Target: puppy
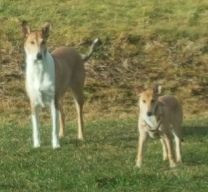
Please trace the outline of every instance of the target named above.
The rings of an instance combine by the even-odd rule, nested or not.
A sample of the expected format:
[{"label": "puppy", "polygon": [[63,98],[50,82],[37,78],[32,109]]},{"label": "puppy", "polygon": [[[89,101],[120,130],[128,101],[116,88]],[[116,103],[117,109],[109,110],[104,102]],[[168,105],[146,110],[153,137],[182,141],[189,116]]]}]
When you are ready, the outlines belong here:
[{"label": "puppy", "polygon": [[[138,127],[139,135],[138,146],[138,150],[136,162],[136,166],[140,168],[142,164],[143,157],[144,145],[148,137],[155,138],[160,138],[162,144],[163,154],[163,160],[168,160],[171,168],[176,166],[176,163],[182,162],[181,155],[181,151],[182,131],[181,126],[183,118],[182,106],[176,97],[172,96],[160,96],[161,92],[161,86],[156,85],[152,87],[154,88],[144,89],[138,94],[139,98],[139,110],[140,110],[139,114]],[[173,147],[173,137],[175,141],[175,157],[174,159]]]}]

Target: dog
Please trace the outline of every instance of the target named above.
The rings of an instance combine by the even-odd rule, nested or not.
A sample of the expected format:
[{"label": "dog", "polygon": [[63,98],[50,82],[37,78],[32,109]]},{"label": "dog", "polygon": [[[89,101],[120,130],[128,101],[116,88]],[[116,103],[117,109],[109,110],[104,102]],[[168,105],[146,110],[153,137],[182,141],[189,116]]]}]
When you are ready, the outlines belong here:
[{"label": "dog", "polygon": [[[176,167],[177,163],[182,163],[181,154],[182,128],[181,127],[183,119],[183,115],[182,106],[176,97],[167,95],[161,96],[161,86],[155,85],[151,88],[142,88],[142,91],[137,91],[139,98],[139,110],[138,129],[139,133],[138,148],[136,163],[136,167],[140,168],[142,165],[144,145],[148,137],[156,138],[160,138],[162,144],[163,154],[163,160],[169,160],[169,165],[171,168]],[[175,154],[174,156],[173,149],[173,137],[175,141]]]},{"label": "dog", "polygon": [[50,23],[46,23],[40,30],[31,31],[30,27],[26,21],[22,21],[22,31],[25,39],[24,42],[24,47],[26,58],[26,74],[25,72],[26,80],[25,82],[26,86],[26,91],[30,101],[33,132],[33,147],[35,148],[40,147],[39,118],[39,111],[41,107],[49,106],[51,110],[52,122],[52,146],[54,149],[60,147],[59,137],[64,136],[64,115],[62,107],[62,102],[64,94],[68,89],[72,90],[78,116],[78,139],[83,140],[83,107],[84,101],[83,94],[83,90],[85,75],[84,63],[90,58],[99,39],[94,40],[91,46],[88,54],[84,55],[79,54],[75,49],[67,47],[61,47],[57,48],[50,54],[47,48],[47,41],[51,27]]}]

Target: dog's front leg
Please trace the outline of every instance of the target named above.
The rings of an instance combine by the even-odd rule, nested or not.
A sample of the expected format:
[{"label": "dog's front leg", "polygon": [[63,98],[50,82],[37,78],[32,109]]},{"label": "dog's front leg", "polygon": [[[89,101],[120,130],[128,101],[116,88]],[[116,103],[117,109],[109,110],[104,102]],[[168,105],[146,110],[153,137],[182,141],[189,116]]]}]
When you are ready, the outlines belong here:
[{"label": "dog's front leg", "polygon": [[59,118],[58,103],[53,100],[51,103],[51,108],[52,124],[52,147],[55,149],[60,147],[59,140],[59,135],[58,137],[59,131]]},{"label": "dog's front leg", "polygon": [[39,125],[39,117],[38,115],[39,111],[39,107],[37,106],[33,106],[35,105],[31,104],[31,110],[32,114],[31,115],[32,120],[33,138],[33,147],[36,148],[40,147],[40,140]]},{"label": "dog's front leg", "polygon": [[138,144],[138,150],[136,162],[136,167],[140,168],[142,164],[143,156],[144,145],[146,140],[147,140],[147,136],[148,136],[146,132],[142,131],[140,131],[139,139]]}]

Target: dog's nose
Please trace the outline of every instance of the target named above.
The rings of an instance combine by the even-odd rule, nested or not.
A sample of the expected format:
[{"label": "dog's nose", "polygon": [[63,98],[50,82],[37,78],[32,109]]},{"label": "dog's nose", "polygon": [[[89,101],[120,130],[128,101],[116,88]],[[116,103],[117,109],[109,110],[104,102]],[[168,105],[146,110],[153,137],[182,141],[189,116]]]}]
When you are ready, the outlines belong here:
[{"label": "dog's nose", "polygon": [[40,53],[37,54],[37,59],[40,60],[42,60],[42,54]]},{"label": "dog's nose", "polygon": [[152,114],[152,112],[147,112],[147,116],[151,116]]}]

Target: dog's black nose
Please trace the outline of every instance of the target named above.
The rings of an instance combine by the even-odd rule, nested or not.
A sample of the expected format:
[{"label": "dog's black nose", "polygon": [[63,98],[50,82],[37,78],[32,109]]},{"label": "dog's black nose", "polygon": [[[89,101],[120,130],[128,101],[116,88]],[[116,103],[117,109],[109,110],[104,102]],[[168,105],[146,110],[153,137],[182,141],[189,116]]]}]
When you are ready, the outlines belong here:
[{"label": "dog's black nose", "polygon": [[37,54],[37,59],[40,60],[42,60],[42,54],[40,53]]},{"label": "dog's black nose", "polygon": [[151,116],[152,114],[152,112],[147,112],[147,116]]}]

